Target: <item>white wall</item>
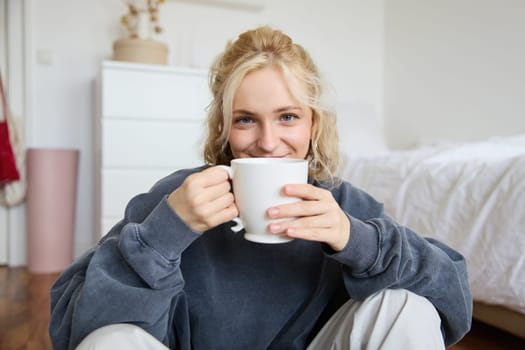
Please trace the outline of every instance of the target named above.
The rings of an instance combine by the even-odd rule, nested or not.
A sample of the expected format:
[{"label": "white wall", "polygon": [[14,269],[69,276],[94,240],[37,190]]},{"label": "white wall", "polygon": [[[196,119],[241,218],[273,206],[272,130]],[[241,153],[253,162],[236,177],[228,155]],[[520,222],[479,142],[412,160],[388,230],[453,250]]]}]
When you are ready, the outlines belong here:
[{"label": "white wall", "polygon": [[[24,57],[25,47],[24,17],[26,8],[23,1],[15,0],[1,0],[0,33],[1,38],[0,51],[0,63],[3,75],[3,81],[8,101],[11,116],[19,122],[21,130],[27,113],[25,99],[28,78],[25,72],[26,61]],[[6,264],[14,266],[24,264],[26,260],[25,213],[25,207],[23,203],[9,208],[0,207],[0,264]],[[21,175],[23,179],[25,175],[22,168]]]},{"label": "white wall", "polygon": [[[160,38],[170,46],[170,64],[203,68],[207,68],[215,55],[222,50],[227,40],[232,39],[240,32],[261,24],[269,24],[284,30],[310,51],[346,109],[376,120],[380,119],[382,99],[383,0],[332,0],[328,1],[308,0],[266,0],[262,11],[248,11],[233,7],[218,7],[171,0],[161,6],[161,23],[166,31]],[[79,148],[81,153],[78,196],[75,251],[77,256],[92,245],[95,240],[93,158],[93,119],[95,115],[93,83],[101,60],[110,58],[112,41],[120,37],[119,17],[126,12],[120,0],[26,0],[31,6],[29,18],[30,40],[30,65],[27,70],[31,72],[30,100],[31,112],[29,117],[28,142],[31,147]]]},{"label": "white wall", "polygon": [[385,2],[385,90],[384,115],[389,145],[393,147],[405,147],[421,141],[444,139],[458,141],[477,140],[492,136],[502,136],[525,132],[525,46],[525,2],[521,0],[394,0]]}]

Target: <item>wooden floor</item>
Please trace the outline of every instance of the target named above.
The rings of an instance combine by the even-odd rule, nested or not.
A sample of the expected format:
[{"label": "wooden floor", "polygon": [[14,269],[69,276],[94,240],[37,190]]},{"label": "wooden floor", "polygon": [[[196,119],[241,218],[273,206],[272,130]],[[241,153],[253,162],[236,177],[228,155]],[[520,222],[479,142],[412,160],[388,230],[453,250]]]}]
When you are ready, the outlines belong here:
[{"label": "wooden floor", "polygon": [[[58,275],[54,274],[31,274],[24,268],[14,268],[0,267],[0,350],[52,350],[48,334],[49,310],[49,288]],[[471,332],[460,342],[449,349],[458,350],[525,350],[525,340],[508,334],[478,322],[474,322]]]},{"label": "wooden floor", "polygon": [[49,288],[58,275],[45,275],[31,274],[24,268],[12,268],[0,267],[0,350],[52,350],[48,334],[49,312]]}]

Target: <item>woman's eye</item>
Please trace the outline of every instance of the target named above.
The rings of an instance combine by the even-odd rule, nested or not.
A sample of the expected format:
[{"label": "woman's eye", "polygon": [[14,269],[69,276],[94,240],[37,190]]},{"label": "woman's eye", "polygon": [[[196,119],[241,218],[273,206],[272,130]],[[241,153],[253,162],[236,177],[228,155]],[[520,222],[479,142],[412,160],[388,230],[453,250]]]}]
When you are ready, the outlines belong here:
[{"label": "woman's eye", "polygon": [[283,114],[285,115],[281,115],[281,120],[284,121],[289,122],[287,121],[292,121],[298,118],[296,115],[292,114]]},{"label": "woman's eye", "polygon": [[235,118],[234,123],[237,124],[248,124],[253,122],[253,118],[245,116],[243,117],[239,117]]}]

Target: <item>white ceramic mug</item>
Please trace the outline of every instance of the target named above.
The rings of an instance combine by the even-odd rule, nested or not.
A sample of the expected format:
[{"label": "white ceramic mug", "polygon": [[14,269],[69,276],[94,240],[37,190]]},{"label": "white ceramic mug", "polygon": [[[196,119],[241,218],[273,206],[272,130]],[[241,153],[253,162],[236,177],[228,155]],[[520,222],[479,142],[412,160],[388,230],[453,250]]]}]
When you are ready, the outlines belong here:
[{"label": "white ceramic mug", "polygon": [[299,201],[299,198],[282,195],[283,186],[289,184],[302,184],[307,183],[308,169],[308,164],[307,160],[284,158],[239,158],[231,161],[231,166],[219,166],[226,170],[232,180],[234,197],[240,213],[240,217],[236,219],[237,225],[231,228],[234,232],[238,232],[244,228],[246,232],[244,236],[246,240],[262,243],[283,243],[291,240],[288,236],[272,234],[268,230],[268,225],[272,222],[290,220],[290,218],[275,220],[268,219],[267,210],[271,207],[283,204]]}]

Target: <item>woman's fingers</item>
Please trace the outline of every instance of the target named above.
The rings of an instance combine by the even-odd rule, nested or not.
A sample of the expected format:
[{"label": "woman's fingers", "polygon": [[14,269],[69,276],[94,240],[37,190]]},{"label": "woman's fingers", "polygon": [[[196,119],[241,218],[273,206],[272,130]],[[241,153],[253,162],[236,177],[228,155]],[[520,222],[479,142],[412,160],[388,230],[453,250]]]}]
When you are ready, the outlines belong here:
[{"label": "woman's fingers", "polygon": [[208,202],[202,203],[195,207],[195,214],[204,222],[206,222],[217,214],[234,204],[234,199],[233,195],[229,192],[228,192]]},{"label": "woman's fingers", "polygon": [[200,231],[204,231],[220,224],[231,220],[239,215],[237,207],[232,199],[233,196],[230,197],[226,195],[226,196],[220,198],[216,201],[205,208],[204,209],[199,216],[199,223],[204,227]]},{"label": "woman's fingers", "polygon": [[188,194],[188,200],[197,205],[204,205],[207,203],[213,202],[226,194],[230,193],[231,186],[228,180],[220,183],[210,185],[204,188],[197,188],[192,191]]},{"label": "woman's fingers", "polygon": [[267,213],[269,218],[278,219],[276,218],[298,217],[319,215],[332,209],[331,207],[338,208],[340,207],[335,201],[329,191],[318,188],[308,184],[303,185],[287,185],[283,188],[283,192],[286,196],[295,197],[302,199],[301,201],[281,205],[274,207],[268,209]]},{"label": "woman's fingers", "polygon": [[286,233],[290,229],[303,229],[307,228],[315,230],[323,229],[327,229],[333,227],[335,223],[334,219],[329,215],[318,215],[314,216],[309,216],[291,219],[292,220],[285,220],[275,223],[270,224],[270,231],[274,233]]},{"label": "woman's fingers", "polygon": [[269,224],[269,231],[276,234],[285,234],[290,237],[322,242],[326,243],[332,247],[335,251],[341,251],[346,245],[350,237],[350,221],[346,215],[342,211],[337,218],[332,219],[332,216],[324,215],[316,217],[309,217]]},{"label": "woman's fingers", "polygon": [[278,234],[286,234],[291,237],[323,242],[329,244],[334,250],[342,250],[348,241],[350,232],[350,223],[348,218],[339,206],[329,191],[308,184],[304,185],[288,185],[283,188],[283,193],[289,196],[297,197],[303,200],[274,207],[268,209],[267,214],[270,219],[284,219],[283,221],[270,224],[269,227],[270,232]]},{"label": "woman's fingers", "polygon": [[227,172],[221,168],[215,167],[211,167],[201,172],[193,174],[187,177],[181,186],[174,191],[168,198],[168,201],[174,210],[193,230],[201,232],[230,220],[238,215],[237,208],[234,202],[233,196],[230,191],[231,187]]},{"label": "woman's fingers", "polygon": [[283,186],[282,193],[287,196],[296,197],[301,198],[305,200],[322,200],[320,199],[331,197],[331,193],[324,189],[314,186],[310,184],[291,184]]},{"label": "woman's fingers", "polygon": [[199,192],[204,189],[205,189],[221,184],[229,183],[229,179],[226,171],[220,168],[216,167],[211,167],[199,172],[191,175],[186,178],[182,186],[186,187],[188,191],[195,191]]}]

